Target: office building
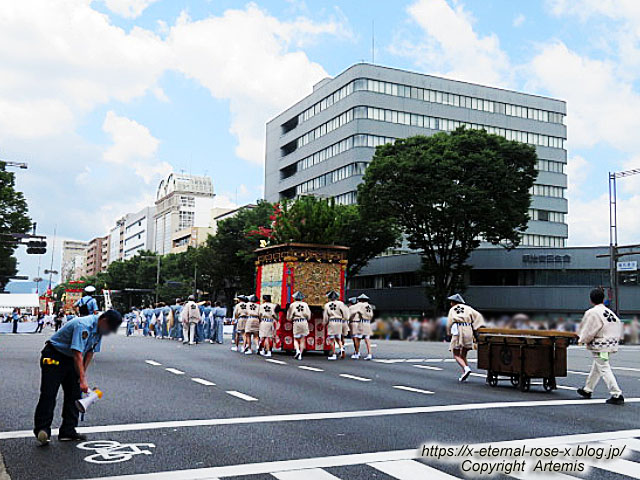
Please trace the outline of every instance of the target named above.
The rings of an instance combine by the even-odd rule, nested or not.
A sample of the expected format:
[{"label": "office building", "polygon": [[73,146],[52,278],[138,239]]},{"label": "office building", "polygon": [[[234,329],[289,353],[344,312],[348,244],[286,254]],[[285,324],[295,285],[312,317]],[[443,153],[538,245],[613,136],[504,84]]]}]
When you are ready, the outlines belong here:
[{"label": "office building", "polygon": [[136,255],[139,251],[154,250],[154,221],[155,207],[151,206],[134,213],[127,214],[124,218],[123,245],[123,259],[128,259]]},{"label": "office building", "polygon": [[84,273],[84,267],[86,259],[87,250],[89,246],[87,242],[64,240],[62,247],[61,283],[80,279]]},{"label": "office building", "polygon": [[102,237],[96,237],[89,242],[86,252],[86,258],[84,268],[84,276],[92,276],[104,270],[107,264],[108,249],[109,241],[109,236]]},{"label": "office building", "polygon": [[154,224],[155,237],[154,244],[155,253],[164,254],[170,253],[173,247],[173,237],[176,232],[195,227],[209,227],[214,198],[213,184],[211,177],[172,173],[166,179],[162,180],[158,186],[155,205]]},{"label": "office building", "polygon": [[265,181],[265,199],[272,202],[307,194],[335,198],[338,203],[349,204],[357,201],[356,190],[377,146],[401,138],[451,131],[461,126],[474,129],[480,129],[535,146],[539,159],[537,167],[539,173],[532,191],[531,220],[523,237],[523,245],[539,247],[564,247],[568,236],[566,191],[567,179],[565,171],[567,153],[564,147],[566,136],[565,118],[566,104],[560,100],[463,82],[391,68],[361,63],[353,66],[333,78],[325,79],[315,85],[311,94],[267,123]]},{"label": "office building", "polygon": [[124,216],[115,221],[115,226],[110,229],[108,237],[109,237],[109,245],[108,264],[125,259],[124,258],[124,233],[126,222],[126,216]]}]

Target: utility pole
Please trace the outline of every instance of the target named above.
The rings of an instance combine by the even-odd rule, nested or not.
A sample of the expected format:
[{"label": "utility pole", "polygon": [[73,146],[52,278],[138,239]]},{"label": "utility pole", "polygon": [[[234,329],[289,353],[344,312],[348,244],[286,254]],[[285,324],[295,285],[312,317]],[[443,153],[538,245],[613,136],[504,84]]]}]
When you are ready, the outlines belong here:
[{"label": "utility pole", "polygon": [[158,304],[159,296],[160,274],[161,262],[161,257],[158,253],[157,258],[157,266],[156,279],[155,300],[155,306]]},{"label": "utility pole", "polygon": [[640,168],[619,172],[609,172],[609,205],[610,227],[609,225],[610,241],[609,255],[610,263],[610,281],[613,298],[611,304],[613,310],[619,317],[619,285],[617,269],[617,263],[620,256],[634,254],[630,253],[620,254],[618,244],[617,202],[617,179],[636,175],[640,174]]}]

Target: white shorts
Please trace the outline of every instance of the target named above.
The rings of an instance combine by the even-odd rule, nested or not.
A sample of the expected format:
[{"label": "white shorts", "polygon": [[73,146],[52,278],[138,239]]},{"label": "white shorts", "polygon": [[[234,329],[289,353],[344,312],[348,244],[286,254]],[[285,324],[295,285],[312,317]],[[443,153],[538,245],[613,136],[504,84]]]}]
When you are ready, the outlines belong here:
[{"label": "white shorts", "polygon": [[298,339],[303,338],[304,338],[309,335],[298,334],[300,335],[294,335],[294,338]]}]

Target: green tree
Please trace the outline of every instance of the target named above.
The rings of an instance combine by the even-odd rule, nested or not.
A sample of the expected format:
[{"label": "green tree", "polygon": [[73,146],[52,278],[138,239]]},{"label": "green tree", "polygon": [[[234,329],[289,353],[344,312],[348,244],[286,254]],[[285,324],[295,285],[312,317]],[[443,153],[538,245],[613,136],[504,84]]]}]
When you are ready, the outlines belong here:
[{"label": "green tree", "polygon": [[428,291],[438,312],[446,309],[446,297],[452,292],[463,288],[464,273],[468,270],[466,262],[471,252],[480,245],[480,239],[509,249],[518,246],[529,219],[528,212],[531,200],[530,190],[537,175],[535,168],[537,157],[533,147],[481,131],[460,128],[450,134],[440,133],[429,137],[419,136],[403,139],[378,147],[358,192],[359,203],[367,215],[395,220],[405,234],[411,248],[419,250],[422,256],[423,272],[428,284]]},{"label": "green tree", "polygon": [[22,193],[15,189],[15,178],[14,174],[6,170],[6,163],[0,161],[0,233],[4,234],[0,239],[0,291],[3,291],[10,278],[17,273],[17,260],[13,255],[17,246],[12,243],[12,239],[5,234],[13,233],[25,233],[31,228],[32,224],[28,214],[28,209],[26,201]]}]

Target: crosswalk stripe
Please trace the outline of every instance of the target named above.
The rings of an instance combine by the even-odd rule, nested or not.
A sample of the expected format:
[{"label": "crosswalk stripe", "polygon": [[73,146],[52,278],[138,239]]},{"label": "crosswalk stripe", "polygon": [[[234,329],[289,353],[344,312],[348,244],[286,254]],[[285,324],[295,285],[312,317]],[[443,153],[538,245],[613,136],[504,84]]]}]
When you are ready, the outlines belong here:
[{"label": "crosswalk stripe", "polygon": [[287,363],[283,361],[274,359],[266,358],[265,361],[271,363],[282,365],[286,365]]},{"label": "crosswalk stripe", "polygon": [[215,386],[216,384],[207,380],[199,378],[192,378],[192,381],[207,386]]},{"label": "crosswalk stripe", "polygon": [[279,480],[298,480],[302,478],[306,480],[340,480],[339,478],[319,468],[315,468],[313,469],[308,469],[291,471],[275,472],[270,474]]},{"label": "crosswalk stripe", "polygon": [[425,361],[427,359],[421,358],[412,358],[414,359],[410,359],[404,360],[408,363],[416,363]]},{"label": "crosswalk stripe", "polygon": [[612,369],[616,370],[625,371],[640,372],[640,368],[624,367],[612,367]]},{"label": "crosswalk stripe", "polygon": [[145,360],[146,363],[153,366],[161,366],[162,364],[153,360]]},{"label": "crosswalk stripe", "polygon": [[324,370],[319,368],[307,366],[301,365],[303,366],[298,366],[299,369],[301,369],[316,372],[323,372]]},{"label": "crosswalk stripe", "polygon": [[414,367],[424,369],[438,371],[442,371],[443,369],[439,367],[437,367],[426,365],[413,365]]},{"label": "crosswalk stripe", "polygon": [[242,399],[246,401],[258,401],[258,399],[237,391],[226,391],[226,393],[235,397]]},{"label": "crosswalk stripe", "polygon": [[185,373],[182,371],[178,370],[174,368],[165,368],[165,370],[171,373],[173,373],[177,375],[182,375]]},{"label": "crosswalk stripe", "polygon": [[554,472],[536,472],[534,475],[527,471],[523,472],[513,472],[508,476],[510,476],[519,480],[529,480],[533,477],[536,480],[577,480],[577,477],[576,477],[562,473]]},{"label": "crosswalk stripe", "polygon": [[640,479],[640,466],[638,463],[631,461],[622,459],[608,460],[604,462],[593,461],[587,458],[585,462],[591,466],[599,469],[609,471],[636,479]]},{"label": "crosswalk stripe", "polygon": [[628,439],[620,440],[606,441],[605,443],[612,445],[621,447],[625,447],[636,452],[640,452],[640,440],[635,438],[630,438]]},{"label": "crosswalk stripe", "polygon": [[567,374],[568,373],[579,375],[587,376],[590,374],[586,372],[577,371],[567,370]]},{"label": "crosswalk stripe", "polygon": [[424,360],[426,361],[424,362],[429,362],[438,363],[443,362],[444,359],[440,358],[429,358]]},{"label": "crosswalk stripe", "polygon": [[441,480],[458,480],[458,478],[414,460],[399,460],[397,461],[392,461],[368,463],[368,465],[378,470],[399,480],[413,480],[418,479]]},{"label": "crosswalk stripe", "polygon": [[340,374],[341,377],[355,380],[363,382],[367,382],[371,381],[371,379],[348,374]]},{"label": "crosswalk stripe", "polygon": [[399,390],[402,390],[411,392],[427,394],[434,394],[434,392],[426,390],[424,390],[412,387],[403,386],[399,385],[396,385],[392,387]]}]

